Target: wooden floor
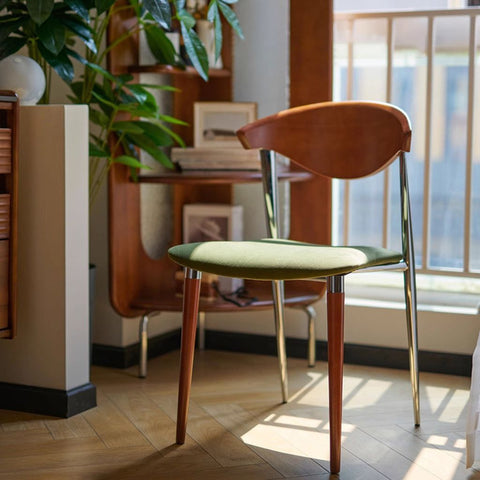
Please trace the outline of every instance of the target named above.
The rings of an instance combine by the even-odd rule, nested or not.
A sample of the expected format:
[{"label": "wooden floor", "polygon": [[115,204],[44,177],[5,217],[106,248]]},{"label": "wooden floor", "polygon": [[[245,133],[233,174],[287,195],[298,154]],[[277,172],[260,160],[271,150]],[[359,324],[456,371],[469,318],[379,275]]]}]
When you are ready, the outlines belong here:
[{"label": "wooden floor", "polygon": [[[319,363],[315,369],[307,369],[305,360],[289,359],[290,403],[282,405],[275,357],[209,351],[197,353],[187,440],[184,446],[174,445],[175,428],[178,351],[150,361],[148,379],[136,379],[136,369],[118,370],[96,367],[92,368],[92,382],[98,387],[98,407],[68,419],[62,419],[0,410],[0,480],[120,480],[124,479],[153,480],[207,479],[212,480],[263,480],[272,479],[323,480],[336,477],[328,474],[328,424],[326,363]],[[410,389],[408,372],[346,365],[344,387],[344,430],[341,479],[398,479],[419,480],[480,478],[465,468],[465,413],[470,383],[468,378],[431,374],[421,374],[422,426],[418,430],[413,427]]]}]

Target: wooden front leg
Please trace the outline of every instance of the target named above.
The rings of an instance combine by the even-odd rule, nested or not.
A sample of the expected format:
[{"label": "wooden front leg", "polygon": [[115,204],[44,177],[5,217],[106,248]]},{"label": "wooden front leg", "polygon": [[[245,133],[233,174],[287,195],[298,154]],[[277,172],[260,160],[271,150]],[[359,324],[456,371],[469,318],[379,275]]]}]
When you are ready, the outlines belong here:
[{"label": "wooden front leg", "polygon": [[176,444],[182,444],[185,442],[187,418],[190,392],[193,368],[195,341],[199,305],[201,274],[202,273],[188,268],[185,271],[183,309],[183,320],[181,340],[181,350],[180,373],[178,398],[177,421]]},{"label": "wooden front leg", "polygon": [[342,399],[343,395],[343,372],[344,350],[344,301],[343,276],[336,276],[328,278],[327,303],[328,333],[328,366],[329,388],[329,409],[330,431],[330,469],[333,474],[340,472],[341,454]]}]

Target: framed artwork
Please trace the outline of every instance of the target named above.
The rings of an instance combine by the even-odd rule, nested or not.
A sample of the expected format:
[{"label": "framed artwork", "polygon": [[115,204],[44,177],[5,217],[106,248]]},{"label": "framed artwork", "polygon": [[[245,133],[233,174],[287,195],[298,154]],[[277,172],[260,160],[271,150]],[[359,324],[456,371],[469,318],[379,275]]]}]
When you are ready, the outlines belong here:
[{"label": "framed artwork", "polygon": [[243,235],[243,207],[240,205],[216,204],[185,204],[183,208],[183,242],[185,243],[218,240],[241,240]]},{"label": "framed artwork", "polygon": [[[243,234],[243,207],[240,205],[216,204],[185,204],[183,207],[183,243],[210,241],[215,240],[242,240]],[[223,277],[218,277],[218,285],[221,292],[230,293],[243,286],[243,279]]]},{"label": "framed artwork", "polygon": [[236,136],[236,130],[248,123],[256,120],[257,112],[257,104],[254,102],[194,102],[194,147],[209,148],[243,148]]}]

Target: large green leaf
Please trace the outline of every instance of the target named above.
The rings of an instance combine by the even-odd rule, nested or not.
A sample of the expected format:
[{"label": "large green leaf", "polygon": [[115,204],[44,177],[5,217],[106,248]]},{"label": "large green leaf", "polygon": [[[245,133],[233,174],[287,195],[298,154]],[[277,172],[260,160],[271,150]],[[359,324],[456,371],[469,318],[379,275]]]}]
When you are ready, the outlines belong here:
[{"label": "large green leaf", "polygon": [[171,92],[178,92],[181,90],[177,88],[170,85],[161,85],[151,84],[139,83],[137,85],[147,89],[154,89],[163,90]]},{"label": "large green leaf", "polygon": [[215,59],[217,60],[221,53],[223,40],[222,25],[219,11],[217,3],[213,0],[212,0],[208,11],[207,18],[209,21],[213,23],[214,27],[215,51]]},{"label": "large green leaf", "polygon": [[39,38],[44,47],[50,51],[53,55],[58,55],[65,45],[66,33],[65,27],[63,25],[58,19],[54,17],[50,17],[38,28],[38,32]]},{"label": "large green leaf", "polygon": [[171,10],[170,5],[168,0],[144,0],[143,5],[144,7],[160,25],[162,27],[169,30],[171,25]]},{"label": "large green leaf", "polygon": [[111,109],[116,110],[122,110],[129,111],[129,107],[125,105],[116,105],[116,104],[100,95],[99,93],[94,90],[93,92],[92,90],[92,96],[100,102],[100,103],[110,107]]},{"label": "large green leaf", "polygon": [[64,50],[67,55],[75,59],[84,65],[87,63],[87,60],[81,56],[78,52],[67,47],[65,47]]},{"label": "large green leaf", "polygon": [[73,15],[65,15],[60,17],[61,22],[72,32],[80,38],[83,42],[93,53],[97,54],[97,47],[94,41],[92,31],[89,25],[79,18]]},{"label": "large green leaf", "polygon": [[41,54],[45,59],[52,67],[55,71],[65,82],[69,83],[73,80],[74,76],[74,69],[72,64],[66,53],[65,48],[60,52],[56,55],[53,54],[48,50],[40,43],[38,45]]},{"label": "large green leaf", "polygon": [[103,111],[95,109],[96,108],[89,108],[89,117],[91,122],[101,127],[106,128],[109,123],[110,119],[109,118]]},{"label": "large green leaf", "polygon": [[183,9],[179,9],[177,12],[177,17],[180,22],[189,30],[193,28],[195,25],[196,21],[195,19],[187,10]]},{"label": "large green leaf", "polygon": [[87,62],[88,66],[95,71],[115,83],[119,82],[118,81],[117,77],[116,77],[102,67],[94,63]]},{"label": "large green leaf", "polygon": [[51,14],[54,7],[54,0],[26,0],[27,8],[30,15],[34,22],[39,25],[46,21]]},{"label": "large green leaf", "polygon": [[163,151],[157,147],[157,146],[149,137],[145,135],[141,135],[127,134],[126,136],[130,142],[146,152],[154,158],[158,162],[166,166],[173,167],[171,160],[167,157]]},{"label": "large green leaf", "polygon": [[239,37],[243,39],[244,37],[240,24],[236,15],[234,12],[226,3],[234,3],[232,2],[226,2],[223,0],[218,0],[218,5],[222,13],[228,22],[232,27]]},{"label": "large green leaf", "polygon": [[19,36],[24,36],[20,28],[28,21],[28,17],[23,17],[19,18],[18,16],[4,16],[0,21],[0,42],[2,42],[13,33],[17,34]]},{"label": "large green leaf", "polygon": [[26,4],[22,3],[14,2],[9,2],[8,4],[7,2],[9,12],[14,15],[27,15],[28,19],[33,21],[28,11]]},{"label": "large green leaf", "polygon": [[161,129],[165,131],[169,136],[181,146],[184,147],[186,146],[184,140],[177,134],[172,130],[165,125],[160,122],[159,121],[158,125]]},{"label": "large green leaf", "polygon": [[26,44],[27,40],[26,38],[14,37],[10,37],[3,40],[0,44],[0,60],[1,60],[15,53],[19,50]]},{"label": "large green leaf", "polygon": [[136,84],[127,84],[126,86],[130,91],[134,97],[137,102],[152,109],[152,111],[156,111],[158,107],[157,103],[152,93],[145,89],[142,85]]},{"label": "large green leaf", "polygon": [[115,2],[115,0],[95,0],[95,5],[99,14],[100,14],[107,11]]},{"label": "large green leaf", "polygon": [[134,79],[134,76],[131,74],[120,74],[116,76],[117,82],[118,84],[122,85],[126,84]]},{"label": "large green leaf", "polygon": [[162,29],[155,26],[148,26],[145,30],[146,39],[151,52],[160,64],[171,65],[175,64],[176,56],[175,48]]},{"label": "large green leaf", "polygon": [[87,22],[89,22],[90,21],[89,10],[87,6],[84,1],[80,0],[64,0],[67,5],[83,19]]},{"label": "large green leaf", "polygon": [[103,158],[107,158],[111,155],[106,151],[100,148],[96,145],[90,141],[89,146],[89,156],[92,157]]},{"label": "large green leaf", "polygon": [[186,122],[171,116],[163,114],[159,115],[159,120],[173,124],[178,125],[186,126],[190,125]]},{"label": "large green leaf", "polygon": [[151,167],[138,161],[137,159],[131,156],[123,155],[114,158],[114,162],[119,163],[135,168],[151,169]]},{"label": "large green leaf", "polygon": [[137,122],[133,121],[117,121],[119,122],[114,122],[112,126],[112,130],[117,131],[119,131],[125,133],[142,134],[144,130],[142,127],[137,124]]},{"label": "large green leaf", "polygon": [[182,22],[181,24],[182,34],[186,51],[194,67],[202,78],[206,81],[208,80],[208,57],[204,46],[193,29],[188,30]]},{"label": "large green leaf", "polygon": [[169,146],[173,144],[173,140],[166,132],[157,125],[153,123],[144,121],[135,121],[136,127],[141,128],[145,135],[149,137],[157,146]]}]

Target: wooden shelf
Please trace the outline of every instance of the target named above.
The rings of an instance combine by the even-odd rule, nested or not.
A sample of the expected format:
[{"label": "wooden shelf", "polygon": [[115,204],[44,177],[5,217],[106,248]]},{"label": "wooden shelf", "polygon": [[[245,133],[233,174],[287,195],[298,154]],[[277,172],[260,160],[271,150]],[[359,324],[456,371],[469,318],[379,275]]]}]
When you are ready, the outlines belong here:
[{"label": "wooden shelf", "polygon": [[[170,172],[159,175],[138,175],[138,183],[179,184],[189,184],[193,185],[206,184],[221,184],[248,183],[259,182],[263,179],[260,171],[249,171],[245,170],[239,171],[207,171],[198,171]],[[312,178],[314,174],[304,171],[284,170],[279,173],[279,179],[285,181],[294,182],[305,181]]]},{"label": "wooden shelf", "polygon": [[[156,64],[154,65],[134,65],[128,67],[128,72],[137,74],[140,73],[146,73],[165,74],[180,75],[200,77],[199,74],[194,67],[188,66],[184,69],[182,68],[169,65],[164,65]],[[231,77],[232,73],[229,69],[209,69],[209,78],[216,77]]]},{"label": "wooden shelf", "polygon": [[[212,299],[200,299],[200,311],[205,312],[232,312],[247,311],[272,308],[273,303],[272,298],[272,289],[271,282],[252,281],[246,280],[245,285],[248,297],[254,297],[257,299],[249,305],[240,307],[219,297]],[[132,306],[141,310],[146,309],[150,311],[160,310],[163,311],[182,311],[182,305],[183,297],[171,289],[170,290],[160,291],[154,296],[150,295],[142,296],[142,294],[132,300]],[[287,282],[285,286],[285,304],[290,307],[306,305],[310,304],[318,300],[321,296],[318,290],[318,283],[304,282],[300,285],[298,284],[290,284]]]}]

